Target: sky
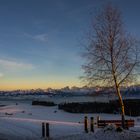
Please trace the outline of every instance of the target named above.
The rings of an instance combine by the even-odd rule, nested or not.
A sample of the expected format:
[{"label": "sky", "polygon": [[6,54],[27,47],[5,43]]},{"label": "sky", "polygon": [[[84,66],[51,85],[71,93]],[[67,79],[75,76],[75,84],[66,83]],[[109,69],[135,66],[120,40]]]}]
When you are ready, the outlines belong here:
[{"label": "sky", "polygon": [[44,88],[52,87],[53,88],[60,88],[66,86],[83,86],[83,85],[79,78],[83,73],[81,66],[85,60],[80,56],[83,51],[83,44],[86,42],[87,34],[90,28],[92,20],[96,11],[102,8],[102,6],[109,2],[116,6],[121,10],[126,30],[138,38],[140,37],[140,27],[139,29],[140,21],[140,1],[138,0],[70,0],[0,0],[0,90],[21,89]]}]

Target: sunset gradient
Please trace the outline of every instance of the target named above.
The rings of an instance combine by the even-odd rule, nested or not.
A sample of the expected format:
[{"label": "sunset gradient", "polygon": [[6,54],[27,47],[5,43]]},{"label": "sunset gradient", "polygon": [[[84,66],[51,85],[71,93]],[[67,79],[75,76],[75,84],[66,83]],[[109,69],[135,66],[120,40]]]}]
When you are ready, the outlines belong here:
[{"label": "sunset gradient", "polygon": [[[83,51],[83,47],[87,42],[87,34],[89,31],[91,24],[92,18],[96,12],[98,10],[105,4],[109,1],[97,0],[25,0],[21,1],[17,0],[2,0],[0,3],[0,90],[28,89],[44,88],[43,89],[50,87],[55,88],[60,88],[66,86],[83,86],[79,78],[83,73],[81,66],[84,62],[84,60],[81,56]],[[138,38],[140,37],[140,33],[139,29],[140,21],[139,15],[140,11],[139,4],[140,6],[140,1],[136,0],[110,0],[113,4],[119,7],[122,12],[126,29]]]}]

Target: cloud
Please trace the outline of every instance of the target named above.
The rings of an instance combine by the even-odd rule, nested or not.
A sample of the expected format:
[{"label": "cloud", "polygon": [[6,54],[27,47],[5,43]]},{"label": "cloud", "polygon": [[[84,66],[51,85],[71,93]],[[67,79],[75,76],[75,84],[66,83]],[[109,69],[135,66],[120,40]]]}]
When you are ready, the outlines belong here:
[{"label": "cloud", "polygon": [[[5,69],[32,69],[33,67],[33,65],[32,64],[24,63],[12,60],[0,59],[0,66]],[[0,76],[1,76],[1,75],[0,74]]]},{"label": "cloud", "polygon": [[37,40],[43,42],[47,42],[48,40],[48,35],[46,33],[42,34],[32,35],[27,33],[23,34],[27,37],[31,38],[35,40]]},{"label": "cloud", "polygon": [[35,39],[45,42],[49,41],[48,40],[48,35],[46,34],[40,34],[35,36],[34,35],[34,39]]},{"label": "cloud", "polygon": [[4,74],[0,72],[0,78],[4,77]]}]

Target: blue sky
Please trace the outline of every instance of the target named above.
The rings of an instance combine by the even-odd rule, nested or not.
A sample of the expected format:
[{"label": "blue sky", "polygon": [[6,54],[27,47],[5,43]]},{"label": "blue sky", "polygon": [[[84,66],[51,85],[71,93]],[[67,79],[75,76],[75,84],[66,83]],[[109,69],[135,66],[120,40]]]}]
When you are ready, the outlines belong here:
[{"label": "blue sky", "polygon": [[[80,54],[84,50],[82,45],[86,40],[86,35],[90,28],[91,21],[96,11],[100,9],[105,3],[110,2],[107,0],[1,0],[0,3],[0,89],[12,89],[45,88],[50,87],[57,88],[69,85],[70,86],[82,86],[79,78],[82,74],[81,66],[84,61]],[[125,24],[126,29],[134,35],[139,38],[140,34],[139,28],[140,22],[139,14],[140,12],[140,0],[110,0],[113,4],[119,7],[122,12]]]}]

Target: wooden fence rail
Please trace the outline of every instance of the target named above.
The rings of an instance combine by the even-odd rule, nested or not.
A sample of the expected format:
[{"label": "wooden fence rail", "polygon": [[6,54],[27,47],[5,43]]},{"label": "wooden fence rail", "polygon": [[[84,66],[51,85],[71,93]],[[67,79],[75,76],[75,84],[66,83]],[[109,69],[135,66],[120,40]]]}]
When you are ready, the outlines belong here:
[{"label": "wooden fence rail", "polygon": [[[104,127],[109,124],[114,124],[118,127],[121,127],[122,125],[122,121],[120,120],[97,120],[97,124],[98,128],[100,128]],[[134,125],[134,120],[125,120],[125,127],[127,128],[135,126]]]}]

